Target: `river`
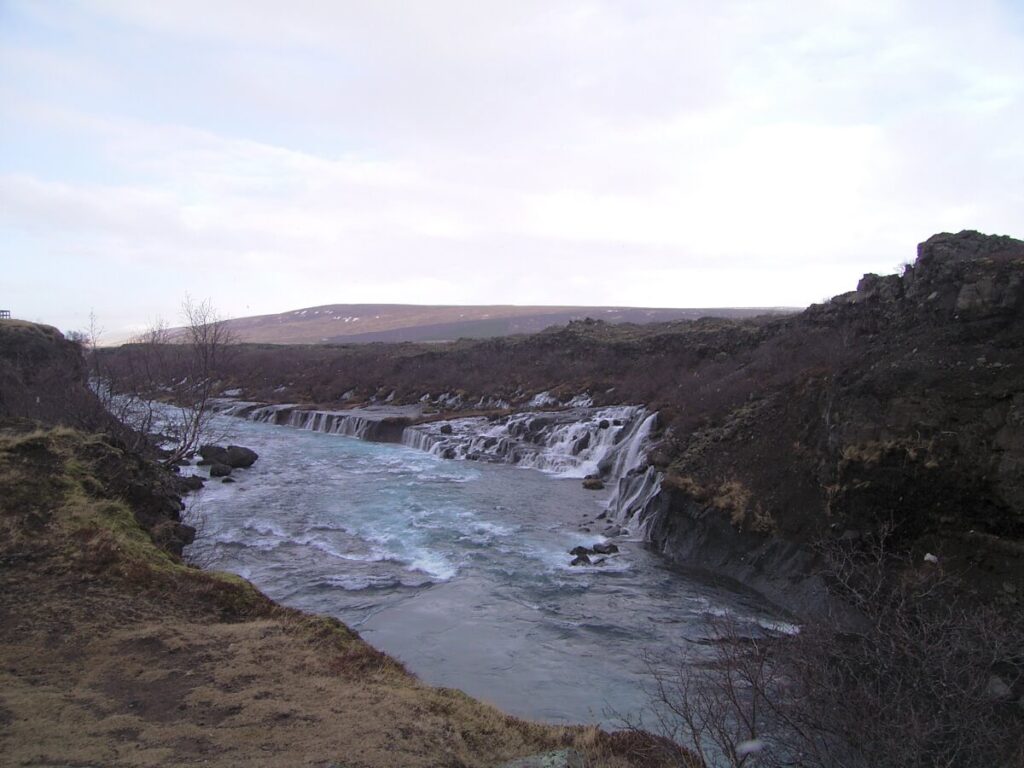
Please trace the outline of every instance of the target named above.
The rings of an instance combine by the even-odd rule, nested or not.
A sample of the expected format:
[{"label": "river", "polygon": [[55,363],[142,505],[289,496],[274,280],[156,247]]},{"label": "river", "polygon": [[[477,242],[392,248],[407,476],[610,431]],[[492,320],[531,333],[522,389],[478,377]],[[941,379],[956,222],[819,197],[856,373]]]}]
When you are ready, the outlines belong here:
[{"label": "river", "polygon": [[636,718],[648,700],[645,653],[660,657],[680,644],[705,641],[707,614],[730,614],[757,627],[788,627],[755,596],[720,582],[672,569],[634,537],[613,538],[620,551],[596,566],[571,567],[569,549],[602,541],[604,494],[583,490],[580,481],[518,466],[448,459],[413,448],[218,416],[218,427],[229,432],[232,441],[255,449],[261,456],[252,468],[234,471],[235,484],[213,481],[189,499],[189,516],[201,521],[199,537],[187,554],[205,566],[237,573],[283,604],[339,618],[428,683],[459,688],[518,716],[558,723],[599,723],[614,728],[624,716]]}]

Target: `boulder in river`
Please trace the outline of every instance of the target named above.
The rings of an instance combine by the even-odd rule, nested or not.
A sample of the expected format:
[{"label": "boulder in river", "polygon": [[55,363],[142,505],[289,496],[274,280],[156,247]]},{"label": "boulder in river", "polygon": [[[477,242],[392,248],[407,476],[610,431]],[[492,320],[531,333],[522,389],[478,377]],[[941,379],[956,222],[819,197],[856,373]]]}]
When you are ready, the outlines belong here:
[{"label": "boulder in river", "polygon": [[233,469],[227,464],[217,462],[210,465],[210,474],[211,478],[226,477],[230,475]]},{"label": "boulder in river", "polygon": [[233,445],[228,445],[226,451],[227,464],[233,468],[249,468],[258,458],[258,454],[254,451],[245,447]]},{"label": "boulder in river", "polygon": [[232,468],[249,468],[258,458],[258,453],[246,447],[231,445],[225,447],[212,444],[200,446],[199,452],[202,457],[200,464],[222,464]]},{"label": "boulder in river", "polygon": [[568,552],[570,555],[579,556],[586,556],[593,553],[591,550],[583,546],[577,546]]},{"label": "boulder in river", "polygon": [[605,486],[604,482],[599,478],[585,478],[582,483],[583,488],[589,490],[603,490]]},{"label": "boulder in river", "polygon": [[179,478],[178,484],[180,489],[184,492],[196,491],[201,489],[204,484],[203,478],[195,475],[184,475]]},{"label": "boulder in river", "polygon": [[570,566],[579,566],[592,564],[590,558],[585,554],[579,554],[571,561]]},{"label": "boulder in river", "polygon": [[446,423],[441,426],[439,430],[440,434],[447,435],[451,435],[453,432],[453,428],[451,424]]},{"label": "boulder in river", "polygon": [[210,444],[200,446],[199,453],[202,458],[200,464],[227,464],[227,449],[222,446]]},{"label": "boulder in river", "polygon": [[595,554],[607,555],[617,553],[620,549],[613,543],[608,542],[602,543],[595,544],[592,548],[592,552]]}]

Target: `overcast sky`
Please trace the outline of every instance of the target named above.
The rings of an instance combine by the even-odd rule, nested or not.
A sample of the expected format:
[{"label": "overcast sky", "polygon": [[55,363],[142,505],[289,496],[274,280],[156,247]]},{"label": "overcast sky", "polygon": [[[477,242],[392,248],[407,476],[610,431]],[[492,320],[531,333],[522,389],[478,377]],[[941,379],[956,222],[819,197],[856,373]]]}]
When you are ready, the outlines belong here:
[{"label": "overcast sky", "polygon": [[225,316],[240,316],[341,302],[595,304],[675,307],[804,305],[852,288],[864,271],[893,272],[933,232],[966,229],[1024,237],[1024,2],[1020,0],[833,0],[560,2],[267,0],[81,1],[0,0],[0,307],[67,329],[83,328],[92,309],[110,335],[163,318],[174,323],[183,297],[210,298]]}]

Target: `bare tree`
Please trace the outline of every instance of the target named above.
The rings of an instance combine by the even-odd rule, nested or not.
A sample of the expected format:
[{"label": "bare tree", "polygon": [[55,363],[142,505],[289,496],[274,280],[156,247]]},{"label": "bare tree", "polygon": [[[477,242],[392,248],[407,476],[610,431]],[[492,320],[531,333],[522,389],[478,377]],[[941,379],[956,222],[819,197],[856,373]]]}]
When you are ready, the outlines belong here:
[{"label": "bare tree", "polygon": [[171,384],[173,396],[161,426],[163,435],[167,440],[168,452],[165,461],[172,463],[179,461],[196,451],[203,440],[209,439],[210,422],[214,414],[210,406],[217,378],[231,345],[234,341],[224,321],[217,313],[209,300],[197,303],[187,296],[182,307],[185,325],[176,349],[178,365],[172,368],[183,375]]},{"label": "bare tree", "polygon": [[99,362],[102,355],[95,355],[94,368],[98,391],[112,413],[133,431],[136,441],[156,441],[163,450],[162,462],[173,465],[195,452],[203,441],[212,439],[209,433],[213,412],[210,406],[218,377],[234,339],[209,300],[196,302],[187,296],[182,306],[183,328],[171,329],[159,319],[118,351],[117,355],[108,357],[109,364],[103,365]]}]

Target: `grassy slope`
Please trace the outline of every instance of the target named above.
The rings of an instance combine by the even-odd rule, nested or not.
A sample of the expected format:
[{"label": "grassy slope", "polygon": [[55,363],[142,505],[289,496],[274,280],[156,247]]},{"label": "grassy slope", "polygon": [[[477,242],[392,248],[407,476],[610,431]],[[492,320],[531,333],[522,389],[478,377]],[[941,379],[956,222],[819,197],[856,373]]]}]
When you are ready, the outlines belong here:
[{"label": "grassy slope", "polygon": [[589,728],[568,729],[531,724],[506,715],[459,692],[425,686],[337,621],[280,607],[238,577],[196,570],[156,547],[127,504],[110,491],[96,467],[124,457],[101,437],[60,428],[47,432],[0,431],[0,751],[5,765],[175,766],[196,763],[207,765],[490,766],[505,759],[572,744],[588,755],[591,765],[629,766],[622,754],[638,748]]}]

